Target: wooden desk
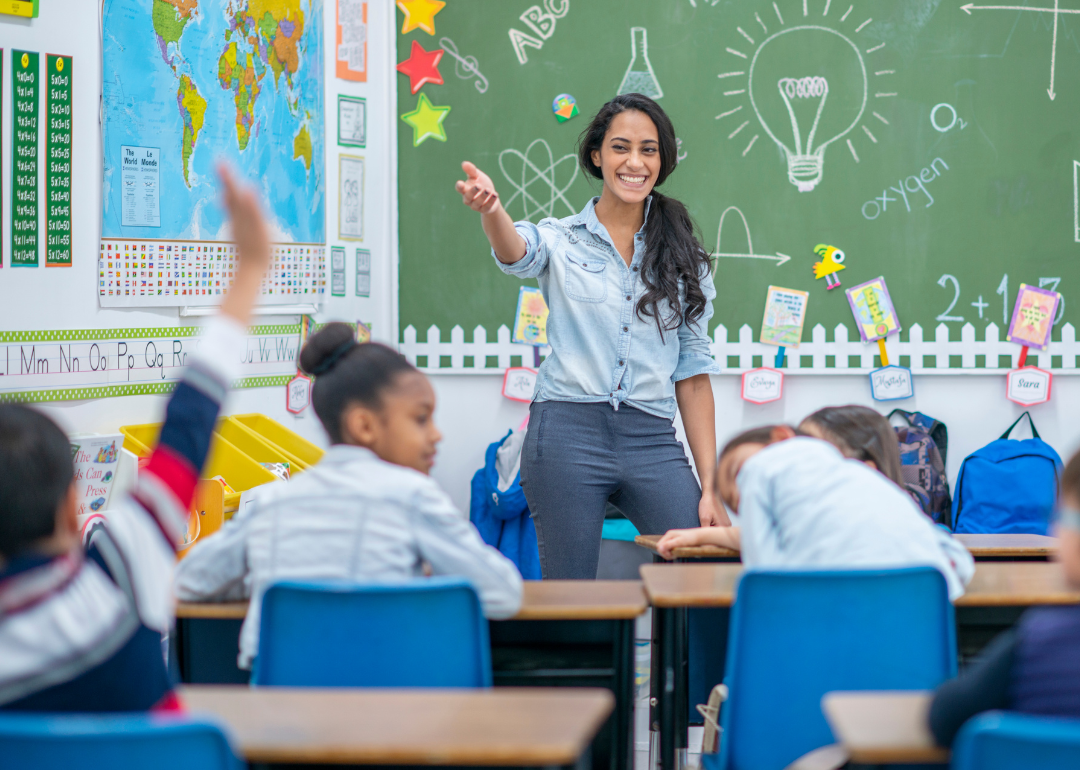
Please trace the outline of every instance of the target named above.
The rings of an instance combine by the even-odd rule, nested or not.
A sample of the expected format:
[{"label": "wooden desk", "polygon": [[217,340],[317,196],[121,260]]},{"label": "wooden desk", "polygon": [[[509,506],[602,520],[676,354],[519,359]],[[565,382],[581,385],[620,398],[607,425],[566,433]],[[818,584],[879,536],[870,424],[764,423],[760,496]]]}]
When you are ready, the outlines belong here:
[{"label": "wooden desk", "polygon": [[[524,582],[522,607],[512,620],[562,620],[633,619],[643,614],[648,606],[641,581],[604,581],[564,580],[560,581],[528,581]],[[177,604],[176,618],[233,619],[243,620],[246,616],[249,602],[208,603],[181,602]]]},{"label": "wooden desk", "polygon": [[[966,547],[977,561],[1046,561],[1056,555],[1057,539],[1049,536],[1029,534],[961,534],[953,536]],[[739,560],[739,551],[710,545],[674,549],[675,561],[708,559],[713,560]],[[654,552],[661,535],[638,535],[635,539],[636,544]]]},{"label": "wooden desk", "polygon": [[[548,686],[609,688],[615,695],[615,711],[601,730],[593,753],[594,766],[606,770],[624,770],[631,764],[634,660],[634,621],[649,607],[640,581],[527,581],[524,585],[522,608],[514,618],[489,623],[495,687],[525,687]],[[177,608],[176,655],[181,681],[204,684],[246,683],[249,675],[236,667],[240,626],[247,612],[247,602],[237,603],[180,603]]]},{"label": "wooden desk", "polygon": [[[654,682],[670,675],[674,681],[674,691],[654,690],[661,729],[661,764],[667,761],[665,752],[669,744],[663,733],[669,728],[673,731],[670,767],[674,767],[674,751],[684,746],[684,726],[688,718],[685,697],[687,669],[685,640],[679,640],[681,619],[677,612],[685,608],[730,607],[734,602],[742,564],[644,564],[640,569],[646,594],[654,608],[654,616],[661,629],[656,638],[658,670],[654,664]],[[1080,603],[1080,591],[1066,587],[1059,564],[1042,562],[978,562],[973,578],[964,595],[955,602],[960,654],[965,658],[973,656],[996,634],[1015,623],[1022,612],[1032,606]]]},{"label": "wooden desk", "polygon": [[835,692],[824,695],[822,708],[833,733],[849,755],[852,763],[872,765],[898,764],[949,763],[950,752],[946,749],[936,746],[928,726],[927,719],[932,693],[925,691],[895,692]]},{"label": "wooden desk", "polygon": [[530,767],[549,766],[573,767],[579,762],[600,725],[611,713],[614,701],[610,692],[599,689],[508,689],[481,691],[254,688],[239,686],[185,686],[179,694],[193,712],[207,714],[225,724],[246,761],[335,764],[454,766],[492,765]]}]

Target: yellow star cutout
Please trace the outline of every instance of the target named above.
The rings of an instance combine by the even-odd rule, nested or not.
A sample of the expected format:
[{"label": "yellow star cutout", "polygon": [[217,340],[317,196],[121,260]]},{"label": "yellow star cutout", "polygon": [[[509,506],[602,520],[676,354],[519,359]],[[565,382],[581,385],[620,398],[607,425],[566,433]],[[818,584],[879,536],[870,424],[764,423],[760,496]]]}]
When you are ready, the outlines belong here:
[{"label": "yellow star cutout", "polygon": [[435,36],[435,27],[434,16],[447,4],[441,0],[397,0],[397,6],[405,16],[401,33],[406,34],[415,29],[419,28],[431,35]]},{"label": "yellow star cutout", "polygon": [[413,143],[417,147],[429,137],[444,142],[448,140],[442,123],[446,116],[451,111],[451,106],[433,106],[426,94],[422,92],[419,97],[416,109],[402,115],[401,119],[413,127],[414,132]]}]

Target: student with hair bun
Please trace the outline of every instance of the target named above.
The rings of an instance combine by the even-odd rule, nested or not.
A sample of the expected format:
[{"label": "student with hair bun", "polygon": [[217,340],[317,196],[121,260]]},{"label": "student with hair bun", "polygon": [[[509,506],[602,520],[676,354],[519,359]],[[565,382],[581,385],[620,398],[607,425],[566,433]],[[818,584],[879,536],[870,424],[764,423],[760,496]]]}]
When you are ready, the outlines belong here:
[{"label": "student with hair bun", "polygon": [[333,443],[322,460],[304,474],[259,488],[254,500],[214,535],[197,543],[177,568],[176,589],[179,599],[193,601],[250,598],[250,607],[241,632],[239,665],[249,669],[257,655],[261,599],[268,584],[275,580],[386,580],[420,576],[428,564],[434,574],[463,576],[473,583],[488,618],[512,617],[521,605],[522,580],[514,564],[482,541],[477,531],[429,476],[441,435],[433,422],[435,395],[428,379],[395,350],[377,343],[358,344],[351,326],[332,322],[311,337],[300,353],[300,368],[314,378],[312,406]]}]

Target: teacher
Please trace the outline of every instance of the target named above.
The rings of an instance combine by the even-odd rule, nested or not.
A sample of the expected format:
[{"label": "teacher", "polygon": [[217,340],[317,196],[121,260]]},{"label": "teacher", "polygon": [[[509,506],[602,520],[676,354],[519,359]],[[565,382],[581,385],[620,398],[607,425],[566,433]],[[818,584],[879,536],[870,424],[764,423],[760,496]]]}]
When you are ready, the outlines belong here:
[{"label": "teacher", "polygon": [[[612,501],[642,533],[661,533],[671,528],[731,524],[713,491],[716,451],[713,396],[708,375],[721,371],[710,356],[707,326],[715,296],[711,259],[695,234],[693,223],[683,203],[655,191],[677,167],[677,141],[672,123],[656,102],[638,93],[617,96],[601,108],[579,139],[578,160],[584,171],[603,182],[602,192],[573,217],[514,223],[502,206],[491,179],[469,162],[461,164],[468,178],[455,184],[466,205],[481,214],[482,226],[502,271],[521,278],[537,278],[550,310],[547,332],[552,351],[540,367],[521,459],[521,482],[536,528],[544,579],[595,579],[606,503]],[[672,424],[678,406],[705,494],[701,491]]]}]

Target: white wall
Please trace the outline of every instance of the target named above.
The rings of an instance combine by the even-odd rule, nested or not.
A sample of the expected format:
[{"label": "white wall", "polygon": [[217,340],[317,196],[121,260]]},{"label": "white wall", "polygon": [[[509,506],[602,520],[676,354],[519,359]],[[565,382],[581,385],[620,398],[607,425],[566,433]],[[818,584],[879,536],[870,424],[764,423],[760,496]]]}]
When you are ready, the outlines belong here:
[{"label": "white wall", "polygon": [[[176,309],[135,310],[99,308],[96,290],[96,261],[101,219],[101,138],[98,111],[101,89],[100,4],[91,0],[46,0],[40,4],[40,18],[29,20],[0,15],[0,47],[4,48],[2,206],[4,268],[0,272],[0,330],[9,331],[198,324],[198,319],[181,318]],[[353,83],[334,78],[335,1],[324,0],[324,44],[326,53],[325,118],[327,174],[327,247],[339,243],[347,248],[347,295],[328,299],[316,320],[361,320],[372,324],[375,338],[392,342],[396,337],[396,175],[394,86],[394,4],[375,0],[369,3],[369,82]],[[73,266],[69,268],[10,268],[11,99],[10,68],[11,48],[39,51],[43,68],[46,52],[74,56],[73,121]],[[339,148],[344,152],[365,157],[365,242],[336,242],[338,148],[336,144],[336,105],[338,92],[367,98],[368,136],[367,149]],[[135,396],[48,404],[42,408],[70,431],[99,432],[115,430],[119,425],[160,421],[166,398],[155,396]],[[230,413],[257,411],[268,415],[315,441],[324,442],[321,428],[310,411],[297,419],[286,412],[283,387],[236,391],[227,407]],[[372,254],[372,298],[355,298],[355,247],[369,248]],[[297,323],[297,316],[263,316],[262,323]],[[168,109],[165,105],[146,105],[146,109]]]},{"label": "white wall", "polygon": [[[945,422],[949,430],[948,474],[952,486],[964,457],[998,437],[1024,410],[1005,399],[1005,378],[995,376],[951,375],[916,377],[916,397],[900,402],[874,402],[869,396],[869,382],[865,376],[828,376],[806,375],[785,377],[783,400],[760,406],[741,401],[738,376],[713,376],[718,444],[748,427],[779,422],[797,423],[809,413],[824,406],[854,403],[870,406],[886,414],[895,406],[910,411],[922,411]],[[505,435],[508,429],[517,427],[527,413],[527,406],[501,397],[501,375],[437,375],[432,377],[439,400],[435,418],[445,436],[432,474],[464,511],[469,504],[469,483],[474,472],[481,467],[487,445]],[[1080,447],[1080,376],[1055,376],[1051,402],[1030,409],[1042,438],[1052,445],[1065,460]],[[1014,437],[1029,438],[1025,419],[1024,428],[1014,432]],[[679,423],[680,440],[685,440]]]}]

